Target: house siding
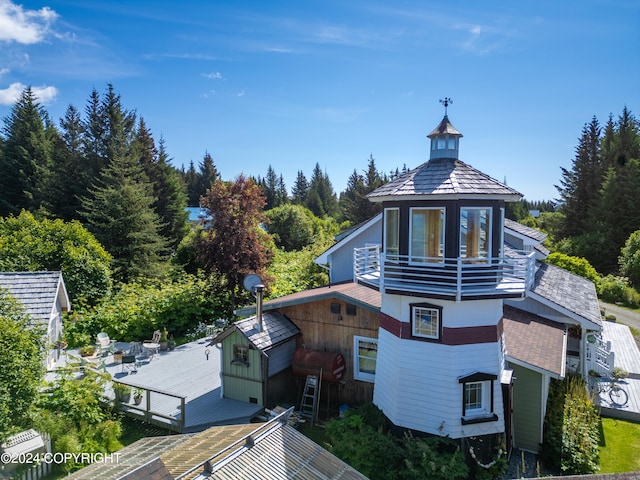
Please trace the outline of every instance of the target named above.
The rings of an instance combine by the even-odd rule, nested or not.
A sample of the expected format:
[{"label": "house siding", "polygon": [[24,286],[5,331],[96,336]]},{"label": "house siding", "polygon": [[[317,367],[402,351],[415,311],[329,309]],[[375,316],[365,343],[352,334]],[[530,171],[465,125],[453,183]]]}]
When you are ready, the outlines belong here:
[{"label": "house siding", "polygon": [[[342,403],[360,404],[370,401],[373,397],[373,383],[354,379],[354,336],[373,338],[378,338],[379,312],[356,306],[355,315],[347,315],[346,310],[348,302],[335,299],[328,299],[319,301],[285,307],[278,309],[299,327],[301,335],[298,339],[298,346],[311,350],[340,353],[344,356],[346,367],[342,385],[338,390],[338,400]],[[331,313],[331,304],[340,304],[340,314]]]},{"label": "house siding", "polygon": [[353,262],[354,248],[359,248],[368,245],[374,244],[381,245],[381,227],[368,229],[356,238],[346,242],[345,245],[346,248],[341,248],[332,254],[329,260],[330,264],[330,277],[332,283],[337,283],[352,280],[354,276],[353,267]]},{"label": "house siding", "polygon": [[517,448],[538,453],[542,439],[542,422],[543,408],[542,401],[543,397],[544,381],[543,375],[539,373],[518,365],[510,365],[514,372],[513,405],[514,443]]},{"label": "house siding", "polygon": [[381,329],[379,339],[378,360],[374,393],[374,402],[395,425],[438,435],[445,435],[456,438],[500,433],[504,431],[503,410],[500,383],[495,381],[493,385],[494,404],[492,411],[498,415],[497,421],[466,425],[462,425],[462,388],[457,379],[476,371],[500,375],[500,361],[497,343],[453,346],[433,344],[426,348],[423,342],[401,339]]},{"label": "house siding", "polygon": [[296,343],[295,339],[291,339],[283,344],[268,350],[268,376],[270,377],[282,371],[291,366],[293,355],[296,349]]}]

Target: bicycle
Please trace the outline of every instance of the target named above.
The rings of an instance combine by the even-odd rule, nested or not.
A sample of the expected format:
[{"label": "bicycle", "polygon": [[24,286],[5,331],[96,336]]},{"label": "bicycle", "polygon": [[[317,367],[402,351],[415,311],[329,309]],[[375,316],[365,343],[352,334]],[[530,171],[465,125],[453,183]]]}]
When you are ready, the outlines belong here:
[{"label": "bicycle", "polygon": [[593,385],[594,391],[596,387],[598,395],[602,393],[608,393],[610,399],[613,405],[622,406],[627,405],[628,399],[628,394],[617,382],[621,379],[615,376],[609,379],[597,379],[595,385]]}]

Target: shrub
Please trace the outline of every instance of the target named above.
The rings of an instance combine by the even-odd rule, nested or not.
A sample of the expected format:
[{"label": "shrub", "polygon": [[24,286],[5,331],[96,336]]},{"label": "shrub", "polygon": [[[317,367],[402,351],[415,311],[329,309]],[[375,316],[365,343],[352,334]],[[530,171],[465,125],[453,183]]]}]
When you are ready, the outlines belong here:
[{"label": "shrub", "polygon": [[598,293],[601,299],[605,302],[611,303],[622,302],[625,297],[625,292],[628,287],[627,278],[616,276],[610,274],[600,279]]},{"label": "shrub", "polygon": [[153,331],[166,327],[173,335],[182,335],[200,322],[211,323],[211,319],[221,317],[227,309],[226,301],[208,293],[208,284],[203,278],[186,275],[171,282],[157,283],[145,285],[139,284],[126,284],[117,292],[97,307],[75,311],[75,321],[66,321],[65,326],[65,333],[68,343],[73,346],[76,339],[93,338],[103,330],[113,339],[124,341],[139,341],[150,337]]},{"label": "shrub", "polygon": [[595,408],[587,392],[585,381],[580,376],[571,375],[562,380],[552,380],[550,386],[547,411],[544,422],[544,434],[542,456],[545,462],[552,467],[560,470],[566,474],[586,474],[593,473],[598,469],[599,455],[598,447],[599,439],[599,418]]},{"label": "shrub", "polygon": [[547,262],[562,268],[591,281],[598,287],[601,278],[595,269],[585,258],[567,255],[559,252],[553,252],[546,259]]},{"label": "shrub", "polygon": [[467,477],[469,470],[464,461],[464,457],[456,443],[446,438],[437,437],[417,438],[407,434],[401,437],[395,436],[390,430],[390,424],[381,411],[371,403],[346,411],[343,419],[334,419],[328,422],[326,432],[330,450],[337,456],[372,480],[383,479],[392,479],[396,480],[422,478],[449,480],[462,479]]}]

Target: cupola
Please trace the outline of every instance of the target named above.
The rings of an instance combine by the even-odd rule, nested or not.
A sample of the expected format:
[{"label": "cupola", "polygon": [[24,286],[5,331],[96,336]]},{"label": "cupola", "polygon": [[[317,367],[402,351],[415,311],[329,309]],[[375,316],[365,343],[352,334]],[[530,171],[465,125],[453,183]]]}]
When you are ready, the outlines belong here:
[{"label": "cupola", "polygon": [[431,139],[431,153],[428,160],[433,160],[439,158],[458,158],[458,149],[462,135],[451,123],[447,114],[447,107],[454,102],[448,96],[439,102],[444,105],[444,117],[440,123],[427,137]]}]

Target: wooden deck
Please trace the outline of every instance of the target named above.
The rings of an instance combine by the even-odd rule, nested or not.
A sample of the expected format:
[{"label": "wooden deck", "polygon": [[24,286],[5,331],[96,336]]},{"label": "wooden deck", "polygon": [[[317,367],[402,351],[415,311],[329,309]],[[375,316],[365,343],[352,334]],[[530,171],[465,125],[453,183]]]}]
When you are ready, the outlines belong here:
[{"label": "wooden deck", "polygon": [[611,349],[615,352],[614,367],[621,367],[629,373],[628,377],[618,383],[628,393],[628,402],[624,405],[618,405],[612,402],[607,392],[602,392],[597,400],[601,408],[601,414],[604,416],[635,421],[640,421],[640,351],[635,342],[628,326],[612,322],[604,321],[602,336],[605,341],[611,341]]},{"label": "wooden deck", "polygon": [[[146,417],[158,425],[164,425],[173,430],[183,432],[197,432],[214,425],[222,425],[248,423],[254,417],[265,410],[262,406],[221,397],[220,350],[214,346],[208,346],[208,339],[203,339],[179,346],[173,351],[160,352],[151,359],[139,365],[136,372],[123,371],[122,365],[113,361],[113,355],[107,356],[103,365],[99,360],[92,363],[99,369],[104,367],[113,379],[131,386],[149,390],[140,406],[136,407],[132,400],[122,407],[126,414],[144,419],[148,395],[151,413],[146,412]],[[129,348],[129,344],[117,342],[116,348],[125,350]],[[181,401],[184,397],[185,414],[181,416]],[[113,399],[113,393],[110,389],[106,395]],[[74,351],[67,354],[74,355]]]}]

